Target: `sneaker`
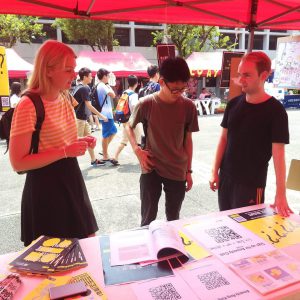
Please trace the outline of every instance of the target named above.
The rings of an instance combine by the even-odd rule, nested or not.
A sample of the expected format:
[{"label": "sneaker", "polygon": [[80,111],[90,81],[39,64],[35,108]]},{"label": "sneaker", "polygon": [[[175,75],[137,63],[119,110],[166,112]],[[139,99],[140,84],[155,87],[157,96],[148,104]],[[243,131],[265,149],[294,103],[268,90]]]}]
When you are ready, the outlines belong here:
[{"label": "sneaker", "polygon": [[106,162],[102,160],[96,159],[95,161],[91,162],[91,165],[94,166],[103,166],[107,163]]},{"label": "sneaker", "polygon": [[118,161],[114,159],[110,159],[111,164],[115,166],[119,166],[120,165]]}]

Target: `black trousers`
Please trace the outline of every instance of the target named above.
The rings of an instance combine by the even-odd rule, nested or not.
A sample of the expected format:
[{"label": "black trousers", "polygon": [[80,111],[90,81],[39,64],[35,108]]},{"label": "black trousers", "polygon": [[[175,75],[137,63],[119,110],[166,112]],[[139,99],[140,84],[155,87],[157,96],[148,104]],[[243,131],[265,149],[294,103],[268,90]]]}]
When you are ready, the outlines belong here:
[{"label": "black trousers", "polygon": [[158,209],[158,205],[162,190],[162,186],[165,193],[165,210],[166,216],[168,221],[175,220],[179,219],[179,215],[182,203],[184,199],[185,195],[186,182],[173,180],[161,177],[154,169],[151,173],[141,174],[140,181],[141,214],[142,219],[141,222],[141,226],[148,225],[154,220],[156,219]]},{"label": "black trousers", "polygon": [[220,212],[221,211],[253,205],[260,204],[264,203],[264,187],[256,187],[238,183],[234,181],[228,176],[222,172],[220,172],[219,179],[218,199]]}]

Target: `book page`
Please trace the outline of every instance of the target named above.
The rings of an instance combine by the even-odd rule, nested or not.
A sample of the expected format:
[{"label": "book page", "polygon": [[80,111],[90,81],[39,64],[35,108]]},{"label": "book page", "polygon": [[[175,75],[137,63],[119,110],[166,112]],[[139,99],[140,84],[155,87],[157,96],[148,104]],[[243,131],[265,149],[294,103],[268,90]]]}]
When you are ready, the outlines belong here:
[{"label": "book page", "polygon": [[153,246],[151,237],[148,229],[137,229],[137,230],[117,232],[110,235],[111,262],[112,266],[129,264],[136,263],[143,261],[154,260],[156,259],[156,255]]},{"label": "book page", "polygon": [[177,253],[180,255],[184,255],[188,257],[188,255],[184,248],[184,246],[178,232],[176,230],[170,223],[159,220],[154,220],[156,221],[151,222],[149,226],[149,231],[153,240],[154,248],[157,254],[157,258],[159,258]]}]

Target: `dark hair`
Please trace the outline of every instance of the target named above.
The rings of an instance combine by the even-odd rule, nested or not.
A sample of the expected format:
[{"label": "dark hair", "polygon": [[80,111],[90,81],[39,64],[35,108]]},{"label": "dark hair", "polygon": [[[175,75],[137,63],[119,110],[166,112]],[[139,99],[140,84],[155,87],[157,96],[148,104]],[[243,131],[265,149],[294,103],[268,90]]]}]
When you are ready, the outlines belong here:
[{"label": "dark hair", "polygon": [[109,74],[109,71],[103,68],[100,68],[97,72],[97,76],[100,81],[104,76],[105,76]]},{"label": "dark hair", "polygon": [[249,61],[253,62],[256,66],[256,68],[259,76],[262,72],[267,71],[269,74],[271,71],[271,61],[270,59],[264,52],[260,51],[255,51],[257,52],[253,52],[246,54],[242,57],[242,61]]},{"label": "dark hair", "polygon": [[129,87],[131,87],[135,86],[138,82],[138,78],[134,75],[129,75],[127,79]]},{"label": "dark hair", "polygon": [[83,80],[84,76],[88,77],[91,72],[92,74],[91,70],[85,67],[84,67],[80,69],[78,73],[80,80]]},{"label": "dark hair", "polygon": [[21,84],[18,82],[12,82],[11,87],[11,91],[10,96],[15,95],[13,94],[19,95],[21,92]]},{"label": "dark hair", "polygon": [[159,71],[158,66],[154,65],[151,65],[147,68],[147,72],[150,78],[153,78]]},{"label": "dark hair", "polygon": [[168,58],[163,61],[160,67],[159,71],[160,75],[165,81],[169,82],[173,82],[180,81],[187,82],[190,78],[190,71],[188,66],[186,62],[183,58],[179,57],[174,57],[176,58]]}]

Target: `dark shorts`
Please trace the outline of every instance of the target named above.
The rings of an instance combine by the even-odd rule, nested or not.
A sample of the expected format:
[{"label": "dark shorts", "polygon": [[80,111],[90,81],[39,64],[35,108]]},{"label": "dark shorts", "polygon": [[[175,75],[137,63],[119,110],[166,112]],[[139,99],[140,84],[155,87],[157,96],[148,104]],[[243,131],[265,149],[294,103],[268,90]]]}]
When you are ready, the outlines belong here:
[{"label": "dark shorts", "polygon": [[117,133],[117,127],[116,127],[113,119],[108,119],[108,122],[104,122],[103,120],[100,120],[102,125],[102,136],[103,138],[107,138]]},{"label": "dark shorts", "polygon": [[254,205],[260,204],[264,203],[264,187],[256,187],[238,183],[233,180],[228,176],[220,172],[219,180],[218,199],[220,212],[221,211],[232,209]]}]

